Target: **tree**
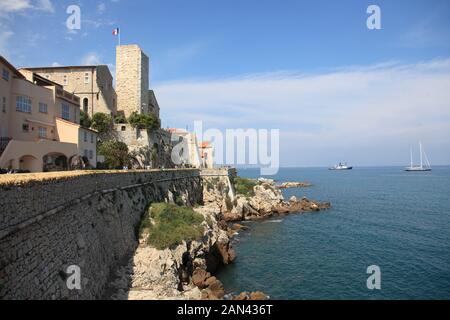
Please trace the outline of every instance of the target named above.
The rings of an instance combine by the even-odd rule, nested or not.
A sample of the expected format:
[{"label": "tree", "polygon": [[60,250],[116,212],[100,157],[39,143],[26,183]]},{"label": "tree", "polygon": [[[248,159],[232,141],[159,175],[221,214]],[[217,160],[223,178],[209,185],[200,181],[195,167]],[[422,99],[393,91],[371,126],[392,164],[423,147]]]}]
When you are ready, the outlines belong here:
[{"label": "tree", "polygon": [[140,114],[136,112],[134,112],[129,116],[128,121],[133,128],[142,129],[152,130],[153,129],[157,129],[160,127],[160,123],[159,119],[157,119],[155,115],[151,114]]},{"label": "tree", "polygon": [[112,118],[110,115],[103,113],[95,113],[92,118],[92,125],[91,123],[92,128],[98,131],[100,135],[103,135],[109,133],[112,129]]},{"label": "tree", "polygon": [[115,169],[122,168],[128,164],[130,160],[130,156],[128,152],[128,147],[125,143],[118,141],[114,140],[111,140],[100,143],[98,147],[98,152],[105,157],[105,162],[107,166],[111,169]]},{"label": "tree", "polygon": [[90,128],[92,124],[92,121],[90,117],[89,118],[89,114],[83,111],[80,111],[80,124],[81,126],[86,128]]},{"label": "tree", "polygon": [[115,116],[114,120],[116,124],[126,124],[127,122],[127,120],[124,115],[120,114]]}]

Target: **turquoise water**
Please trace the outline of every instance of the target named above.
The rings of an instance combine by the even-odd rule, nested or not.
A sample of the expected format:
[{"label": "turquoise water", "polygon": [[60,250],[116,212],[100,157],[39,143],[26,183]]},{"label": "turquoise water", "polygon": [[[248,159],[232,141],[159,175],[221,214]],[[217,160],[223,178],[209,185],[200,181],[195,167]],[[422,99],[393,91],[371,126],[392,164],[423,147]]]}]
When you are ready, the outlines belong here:
[{"label": "turquoise water", "polygon": [[[236,239],[235,247],[238,257],[235,264],[223,269],[218,276],[229,291],[234,292],[261,290],[275,299],[450,299],[450,167],[437,167],[430,173],[407,173],[398,168],[357,168],[352,171],[331,171],[321,168],[284,168],[274,178],[279,181],[310,181],[315,186],[305,189],[291,189],[284,192],[286,199],[293,195],[331,202],[333,207],[327,212],[295,215],[259,222],[250,222],[251,231],[241,233]],[[369,265],[378,265],[381,269],[381,290],[369,290],[366,285],[367,277],[366,270]],[[241,177],[259,177],[259,169],[238,170]]]}]

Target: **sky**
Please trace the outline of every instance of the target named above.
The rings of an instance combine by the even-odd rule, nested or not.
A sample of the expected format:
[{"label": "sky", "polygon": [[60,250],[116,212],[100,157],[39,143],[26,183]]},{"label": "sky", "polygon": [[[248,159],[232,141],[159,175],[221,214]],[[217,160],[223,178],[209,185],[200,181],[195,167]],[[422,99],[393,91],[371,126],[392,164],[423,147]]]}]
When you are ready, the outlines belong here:
[{"label": "sky", "polygon": [[[120,27],[122,44],[139,44],[150,58],[150,82],[160,104],[163,126],[192,128],[195,120],[203,120],[205,128],[233,129],[237,128],[280,129],[280,158],[282,166],[329,166],[343,160],[357,166],[409,164],[409,148],[422,140],[432,164],[450,164],[450,0],[343,1],[237,0],[178,0],[103,0],[67,1],[45,0],[0,0],[0,54],[6,56],[16,67],[57,65],[106,64],[115,71],[115,47],[119,38],[112,36],[112,29]],[[67,7],[74,4],[81,8],[81,30],[66,29]],[[366,25],[368,5],[377,4],[381,10],[381,30],[369,30]]]}]

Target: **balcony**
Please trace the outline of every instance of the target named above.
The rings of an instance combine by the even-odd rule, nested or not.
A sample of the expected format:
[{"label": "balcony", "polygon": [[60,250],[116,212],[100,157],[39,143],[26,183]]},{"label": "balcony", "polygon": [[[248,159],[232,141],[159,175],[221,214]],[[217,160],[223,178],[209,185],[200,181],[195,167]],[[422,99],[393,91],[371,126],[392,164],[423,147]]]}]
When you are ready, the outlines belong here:
[{"label": "balcony", "polygon": [[80,99],[79,97],[68,92],[62,89],[57,87],[56,90],[56,97],[67,101],[71,103],[76,105],[80,105]]}]

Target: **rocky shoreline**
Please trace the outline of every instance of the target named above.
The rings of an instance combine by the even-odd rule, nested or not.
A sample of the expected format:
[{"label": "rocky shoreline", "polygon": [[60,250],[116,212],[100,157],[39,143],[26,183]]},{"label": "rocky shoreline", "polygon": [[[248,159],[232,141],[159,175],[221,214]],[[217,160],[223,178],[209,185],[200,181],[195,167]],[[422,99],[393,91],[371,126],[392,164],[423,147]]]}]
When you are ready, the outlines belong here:
[{"label": "rocky shoreline", "polygon": [[282,189],[299,188],[311,187],[312,185],[311,183],[307,182],[284,182],[278,185],[277,184],[277,188]]},{"label": "rocky shoreline", "polygon": [[201,239],[183,243],[174,248],[160,250],[148,246],[145,239],[141,238],[132,257],[121,267],[114,272],[112,279],[105,298],[116,300],[211,300],[224,299],[247,300],[259,300],[270,299],[267,295],[261,292],[244,292],[234,296],[227,295],[222,283],[214,275],[218,269],[232,263],[237,258],[231,243],[232,237],[239,231],[247,228],[237,223],[243,221],[264,219],[294,213],[315,212],[330,208],[330,204],[313,201],[305,198],[299,199],[293,197],[286,202],[279,188],[273,180],[260,179],[254,184],[252,196],[236,195],[234,199],[228,199],[229,190],[218,184],[213,187],[204,188],[204,206],[193,208],[206,219],[203,223],[204,233]]}]

